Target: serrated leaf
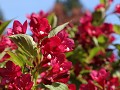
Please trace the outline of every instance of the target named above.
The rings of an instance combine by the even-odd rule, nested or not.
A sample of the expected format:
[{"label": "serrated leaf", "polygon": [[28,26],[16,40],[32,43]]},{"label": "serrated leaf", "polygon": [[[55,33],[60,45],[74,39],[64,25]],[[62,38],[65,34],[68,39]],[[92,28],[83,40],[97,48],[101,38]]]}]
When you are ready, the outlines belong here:
[{"label": "serrated leaf", "polygon": [[12,20],[8,20],[10,21],[3,22],[0,26],[0,35],[3,33],[5,29]]},{"label": "serrated leaf", "polygon": [[113,29],[114,27],[114,31],[116,34],[120,34],[120,25],[114,25]]},{"label": "serrated leaf", "polygon": [[19,58],[18,57],[15,53],[9,51],[8,54],[12,57],[9,59],[15,63],[15,64],[20,66],[23,67],[24,66],[24,62]]},{"label": "serrated leaf", "polygon": [[18,47],[18,49],[19,47],[22,53],[22,51],[30,57],[32,57],[32,58],[36,56],[37,54],[37,47],[35,42],[34,42],[32,37],[28,35],[24,34],[16,34],[18,35],[14,35],[10,36],[10,39],[16,43]]},{"label": "serrated leaf", "polygon": [[57,26],[57,18],[55,14],[53,13],[51,14],[47,17],[49,22],[53,29],[54,28]]},{"label": "serrated leaf", "polygon": [[66,23],[61,25],[55,28],[51,31],[50,32],[48,35],[48,38],[50,38],[54,36],[59,32],[65,28],[69,23],[69,22]]},{"label": "serrated leaf", "polygon": [[68,85],[66,85],[62,83],[57,82],[55,83],[51,84],[53,85],[46,85],[44,86],[50,90],[69,90],[67,86]]}]

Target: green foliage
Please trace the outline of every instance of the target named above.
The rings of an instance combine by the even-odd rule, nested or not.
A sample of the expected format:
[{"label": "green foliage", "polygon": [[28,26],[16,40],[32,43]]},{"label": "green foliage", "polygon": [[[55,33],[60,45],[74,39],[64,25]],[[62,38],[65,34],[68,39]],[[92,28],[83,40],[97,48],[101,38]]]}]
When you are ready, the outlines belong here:
[{"label": "green foliage", "polygon": [[89,55],[87,59],[86,58],[86,63],[90,63],[91,59],[95,56],[96,56],[99,51],[104,49],[101,47],[95,47],[89,51]]},{"label": "green foliage", "polygon": [[51,14],[47,17],[49,22],[53,29],[54,28],[57,26],[57,18],[55,14],[53,13]]},{"label": "green foliage", "polygon": [[98,26],[102,24],[104,22],[105,16],[105,12],[101,10],[93,12],[93,19],[92,23],[94,26]]},{"label": "green foliage", "polygon": [[62,83],[57,82],[55,83],[51,84],[53,85],[46,85],[44,86],[50,90],[69,90],[67,86],[68,85],[66,85]]},{"label": "green foliage", "polygon": [[105,4],[106,2],[106,0],[100,0],[101,5],[102,4]]},{"label": "green foliage", "polygon": [[103,35],[102,35],[98,37],[98,42],[101,44],[105,44],[107,42],[107,38]]},{"label": "green foliage", "polygon": [[111,5],[109,4],[110,0],[100,0],[100,4],[104,4],[105,6],[106,11],[109,7]]},{"label": "green foliage", "polygon": [[55,28],[51,31],[50,32],[48,36],[48,38],[50,38],[54,36],[59,32],[65,28],[69,23],[68,21],[67,23],[65,23]]},{"label": "green foliage", "polygon": [[114,45],[119,51],[120,49],[120,44],[116,44]]},{"label": "green foliage", "polygon": [[9,59],[15,63],[15,64],[20,66],[23,67],[24,67],[24,61],[23,61],[14,53],[9,51],[8,53],[11,57],[11,59]]},{"label": "green foliage", "polygon": [[114,30],[116,34],[120,34],[120,25],[114,25]]},{"label": "green foliage", "polygon": [[71,38],[75,38],[78,28],[77,25],[73,25],[75,26],[72,28],[68,28],[67,30],[69,34],[70,39]]},{"label": "green foliage", "polygon": [[32,57],[36,57],[37,53],[37,47],[35,42],[34,42],[32,37],[28,35],[22,34],[16,34],[18,35],[14,35],[10,36],[10,39],[16,43],[20,51],[27,55],[29,55],[27,56],[34,58]]},{"label": "green foliage", "polygon": [[8,20],[10,21],[3,22],[0,26],[0,35],[3,33],[5,29],[12,20]]},{"label": "green foliage", "polygon": [[96,46],[100,46],[98,44],[98,41],[96,37],[93,37],[93,40]]}]

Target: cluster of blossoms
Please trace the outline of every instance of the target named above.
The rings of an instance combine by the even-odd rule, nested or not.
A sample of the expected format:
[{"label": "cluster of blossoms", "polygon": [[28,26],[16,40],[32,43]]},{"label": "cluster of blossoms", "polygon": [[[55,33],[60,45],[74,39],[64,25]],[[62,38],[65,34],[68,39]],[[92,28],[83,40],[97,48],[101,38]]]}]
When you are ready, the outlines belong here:
[{"label": "cluster of blossoms", "polygon": [[86,84],[81,84],[80,89],[78,90],[89,90],[87,89],[92,90],[97,90],[101,89],[102,90],[119,90],[120,83],[118,78],[116,77],[110,77],[110,74],[103,68],[101,69],[97,71],[98,70],[93,70],[90,74],[92,80],[88,80],[88,83]]},{"label": "cluster of blossoms", "polygon": [[[96,7],[94,12],[92,13],[88,11],[86,11],[84,15],[80,18],[80,22],[76,29],[75,35],[73,39],[74,39],[75,43],[75,49],[71,55],[69,57],[69,53],[67,54],[68,56],[68,60],[72,61],[73,63],[73,71],[71,76],[70,81],[76,84],[72,87],[77,86],[76,88],[80,90],[119,90],[120,82],[120,77],[113,77],[114,74],[116,70],[116,68],[114,68],[114,64],[117,63],[117,68],[119,67],[119,63],[116,62],[119,62],[116,57],[113,49],[108,47],[116,40],[116,39],[113,34],[116,34],[115,27],[115,25],[114,24],[105,22],[105,18],[107,17],[106,13],[105,13],[109,6],[112,4],[113,0],[108,0],[109,2],[107,6],[104,4],[100,4],[97,6]],[[119,9],[120,11],[120,5],[118,4],[112,14],[120,14]],[[73,81],[73,78],[75,78],[77,79]],[[79,84],[81,84],[80,86],[79,88]],[[109,71],[110,73],[106,72]],[[74,25],[73,28],[74,30]],[[77,89],[72,89],[75,90]],[[85,83],[87,84],[84,84]]]},{"label": "cluster of blossoms", "polygon": [[[10,53],[5,53],[3,57],[1,58],[0,62],[3,63],[5,62],[6,64],[2,67],[0,69],[0,78],[1,76],[0,88],[6,88],[12,90],[31,90],[37,83],[37,85],[42,84],[51,84],[55,82],[59,82],[67,84],[69,77],[70,72],[69,71],[72,65],[72,63],[66,59],[65,52],[71,52],[69,51],[73,50],[74,42],[72,39],[68,38],[68,34],[63,30],[61,31],[57,34],[56,35],[49,38],[48,37],[49,34],[52,29],[51,26],[46,18],[40,17],[34,14],[32,14],[29,19],[30,19],[30,24],[29,22],[31,33],[32,31],[32,35],[31,35],[34,41],[37,45],[37,54],[41,57],[36,57],[34,61],[29,61],[32,65],[33,63],[33,67],[32,67],[25,65],[25,67],[23,68],[19,67],[21,66],[16,65],[12,62],[11,57],[9,54]],[[19,21],[15,20],[13,24],[13,27],[8,29],[7,34],[2,36],[1,38],[0,45],[0,52],[7,52],[10,50],[17,53],[19,46],[16,45],[13,41],[8,38],[8,36],[24,34],[26,34],[27,28],[27,21],[25,21],[22,25]],[[33,82],[34,80],[35,79],[33,74],[37,75],[37,78],[35,82]],[[26,68],[30,70],[25,71],[24,69]],[[9,50],[4,50],[7,48],[9,48]],[[22,42],[18,41],[21,43],[24,43]],[[34,71],[35,69],[35,73]]]},{"label": "cluster of blossoms", "polygon": [[[116,38],[112,35],[114,32],[113,24],[107,23],[102,23],[102,24],[98,26],[94,26],[92,22],[93,22],[93,18],[94,18],[90,12],[86,12],[84,16],[82,18],[81,16],[80,22],[80,26],[78,28],[79,31],[78,32],[75,39],[78,40],[79,45],[81,45],[81,47],[86,51],[84,52],[88,52],[89,54],[89,49],[91,49],[97,46],[101,46],[108,47],[115,39]],[[100,50],[93,59],[91,63],[92,64],[96,64],[97,67],[98,65],[98,67],[102,65],[103,63],[107,61],[112,62],[115,60],[115,55],[112,53],[111,56],[108,57],[106,54],[106,52],[111,52],[113,51],[110,49],[106,48],[105,51]],[[103,42],[99,41],[102,37],[104,40]],[[94,40],[98,40],[97,42]]]},{"label": "cluster of blossoms", "polygon": [[30,90],[33,84],[32,80],[31,82],[31,78],[30,74],[22,74],[21,68],[13,63],[12,61],[8,61],[6,64],[6,67],[4,68],[0,68],[0,72],[1,80],[0,87],[1,89],[5,89],[5,86],[7,86],[7,89],[12,90]]},{"label": "cluster of blossoms", "polygon": [[[93,13],[86,11],[80,19],[79,23],[75,24],[70,23],[69,25],[65,23],[65,24],[58,26],[58,28],[55,26],[57,23],[52,27],[53,22],[49,21],[48,17],[50,16],[50,13],[45,13],[42,11],[39,13],[32,13],[31,15],[27,15],[28,20],[26,20],[22,25],[17,19],[13,23],[13,27],[8,29],[5,35],[1,34],[0,37],[0,89],[17,90],[46,90],[45,87],[51,90],[55,88],[62,90],[64,85],[69,88],[63,90],[119,90],[120,84],[120,76],[117,76],[115,73],[120,70],[120,61],[116,58],[114,53],[112,49],[108,47],[117,39],[111,34],[116,33],[115,24],[108,23],[104,21],[107,16],[105,12],[106,12],[110,5],[112,4],[113,0],[106,0],[109,1],[105,4],[99,4],[95,9]],[[120,14],[120,4],[118,4],[112,14]],[[26,33],[28,29],[28,24],[30,28],[31,35],[27,35]],[[68,37],[74,32],[74,38],[73,36],[74,41]],[[1,27],[4,22],[0,22],[0,27]],[[59,84],[53,86],[53,84],[59,82]],[[75,29],[76,33],[73,29]],[[75,46],[74,44],[75,41]]]}]

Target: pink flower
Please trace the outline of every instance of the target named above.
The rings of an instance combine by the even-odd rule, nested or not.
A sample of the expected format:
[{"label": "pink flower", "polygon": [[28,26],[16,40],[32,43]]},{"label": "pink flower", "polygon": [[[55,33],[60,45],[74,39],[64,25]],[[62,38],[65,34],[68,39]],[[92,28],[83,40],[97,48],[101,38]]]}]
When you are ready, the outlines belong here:
[{"label": "pink flower", "polygon": [[15,78],[14,82],[9,85],[8,88],[8,89],[13,90],[31,90],[31,89],[33,85],[33,81],[32,83],[30,74],[23,74],[19,77]]},{"label": "pink flower", "polygon": [[9,28],[7,32],[9,34],[7,35],[20,34],[25,34],[27,29],[27,19],[23,24],[23,25],[17,20],[15,20],[13,24],[13,28]]},{"label": "pink flower", "polygon": [[[45,67],[44,68],[49,66],[51,69],[49,70],[47,70],[40,74],[40,77],[42,77],[38,79],[38,83],[42,82],[46,84],[51,84],[53,82],[60,82],[67,83],[69,79],[69,72],[68,72],[71,67],[72,63],[71,65],[71,62],[70,62],[65,59],[65,55],[64,54],[60,54],[53,59],[47,61],[47,62],[41,65]],[[44,58],[43,61],[44,63]]]},{"label": "pink flower", "polygon": [[90,81],[89,79],[88,84],[81,84],[79,90],[98,90],[96,86],[95,86],[91,80]]},{"label": "pink flower", "polygon": [[109,73],[107,72],[106,71],[104,68],[103,68],[98,71],[94,70],[90,73],[90,77],[91,76],[93,80],[97,81],[102,87],[104,87],[107,77],[108,79]]},{"label": "pink flower", "polygon": [[[11,48],[12,50],[17,48],[17,47],[6,35],[2,35],[4,36],[1,36],[0,43],[0,53],[1,53],[7,48]],[[9,58],[10,56],[7,54],[6,54],[2,57],[4,58],[1,58],[0,62],[2,62]]]},{"label": "pink flower", "polygon": [[69,84],[68,86],[69,90],[76,90],[76,88],[75,84]]},{"label": "pink flower", "polygon": [[115,8],[114,14],[115,13],[116,13],[120,14],[120,4],[117,4]]},{"label": "pink flower", "polygon": [[48,15],[48,13],[43,12],[45,11],[41,11],[38,13],[32,13],[31,15],[27,15],[27,18],[30,19],[34,17],[39,18],[46,18]]},{"label": "pink flower", "polygon": [[119,79],[117,78],[112,78],[107,82],[108,88],[107,86],[107,90],[117,90],[117,89],[120,85]]},{"label": "pink flower", "polygon": [[91,76],[93,80],[100,81],[107,78],[108,76],[108,74],[105,69],[100,69],[99,71],[93,70],[90,75]]},{"label": "pink flower", "polygon": [[[103,68],[98,71],[94,70],[90,73],[90,77],[91,76],[93,80],[89,80],[87,84],[84,84],[80,85],[80,90],[99,90],[101,88],[104,90],[104,89],[107,90],[117,90],[118,89],[120,84],[119,79],[114,77],[110,77],[110,74],[107,72],[106,71],[104,68]],[[102,87],[97,86],[99,85]],[[95,84],[96,83],[98,84]]]},{"label": "pink flower", "polygon": [[10,58],[10,55],[9,54],[5,54],[0,60],[0,64],[1,63]]},{"label": "pink flower", "polygon": [[100,28],[103,33],[104,34],[109,36],[110,34],[114,33],[113,26],[111,23],[103,23],[103,24]]},{"label": "pink flower", "polygon": [[46,36],[47,36],[51,29],[51,26],[49,24],[47,19],[46,18],[32,17],[30,23],[30,28],[33,34],[33,36],[34,34],[36,38],[37,36],[38,40],[40,40]]},{"label": "pink flower", "polygon": [[15,78],[21,75],[21,68],[13,63],[14,62],[8,61],[6,64],[6,68],[0,68],[0,76],[2,77],[1,81],[1,85],[5,85],[13,82]]},{"label": "pink flower", "polygon": [[86,11],[83,17],[80,18],[80,22],[81,24],[85,24],[88,23],[92,21],[92,14],[88,11]]},{"label": "pink flower", "polygon": [[100,4],[96,6],[95,9],[96,10],[104,10],[105,9],[105,5],[104,4]]},{"label": "pink flower", "polygon": [[71,51],[74,45],[74,41],[73,40],[68,38],[68,37],[64,31],[59,32],[61,33],[57,33],[59,34],[55,36],[50,38],[46,38],[46,39],[42,41],[41,46],[41,48],[43,55],[49,58],[50,57],[51,58],[58,54]]},{"label": "pink flower", "polygon": [[10,44],[12,43],[8,37],[7,39],[7,35],[6,37],[5,35],[1,37],[0,40],[0,52],[3,52],[5,49],[6,48],[12,45]]}]

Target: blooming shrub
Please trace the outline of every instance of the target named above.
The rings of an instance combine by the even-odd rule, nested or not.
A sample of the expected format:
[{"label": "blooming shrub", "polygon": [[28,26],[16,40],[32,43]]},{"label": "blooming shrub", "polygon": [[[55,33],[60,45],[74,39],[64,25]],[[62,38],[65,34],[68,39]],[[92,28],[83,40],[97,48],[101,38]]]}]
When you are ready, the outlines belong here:
[{"label": "blooming shrub", "polygon": [[[114,34],[120,34],[120,26],[105,22],[106,16],[107,18],[106,12],[111,4],[112,4],[113,0],[108,0],[105,4],[104,0],[101,0],[101,4],[97,5],[94,12],[86,11],[80,19],[78,24],[73,24],[72,21],[65,23],[61,25],[57,26],[57,19],[54,14],[46,13],[42,11],[39,13],[32,13],[31,15],[27,15],[28,20],[26,20],[22,25],[18,20],[14,20],[12,28],[8,28],[6,34],[2,34],[6,27],[11,21],[3,22],[0,23],[0,89],[15,90],[120,90],[120,71],[119,73],[120,63],[118,56],[117,58],[113,48],[108,47],[111,45],[118,50],[117,54],[119,56],[120,52],[120,45],[112,43],[116,40]],[[120,12],[120,5],[118,4],[112,14],[119,16]],[[31,31],[31,35],[26,34],[27,30]],[[30,29],[27,29],[29,25]]]},{"label": "blooming shrub", "polygon": [[[63,30],[64,28],[68,23],[64,24],[53,29],[46,18],[36,17],[35,18],[34,16],[30,18],[30,30],[32,31],[32,35],[31,36],[26,34],[27,28],[27,21],[25,21],[22,25],[18,20],[14,20],[13,27],[8,29],[7,34],[3,35],[2,33],[1,37],[1,41],[0,46],[1,44],[0,50],[1,54],[1,58],[0,62],[1,62],[0,74],[1,80],[0,84],[0,88],[4,89],[2,88],[13,90],[29,90],[34,89],[49,88],[49,86],[45,86],[45,85],[60,82],[57,84],[65,83],[64,87],[68,88],[66,87],[67,83],[69,79],[69,74],[70,74],[69,70],[71,69],[72,63],[66,59],[65,52],[69,52],[69,51],[73,50],[74,42],[72,39],[68,38],[68,34]],[[6,23],[1,24],[1,28],[4,29],[3,26],[7,23],[8,25],[8,22],[4,22]]]}]

